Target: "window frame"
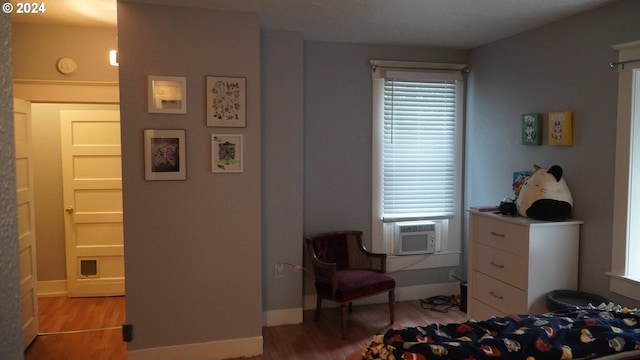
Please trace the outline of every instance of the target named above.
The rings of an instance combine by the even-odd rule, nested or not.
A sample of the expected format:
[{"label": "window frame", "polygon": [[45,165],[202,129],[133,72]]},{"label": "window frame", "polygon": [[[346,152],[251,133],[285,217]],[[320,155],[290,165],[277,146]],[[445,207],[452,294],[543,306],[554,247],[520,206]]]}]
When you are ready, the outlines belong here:
[{"label": "window frame", "polygon": [[[612,249],[611,271],[607,273],[610,279],[610,291],[640,301],[640,275],[631,278],[628,273],[629,257],[628,259],[631,218],[635,213],[632,208],[631,199],[634,203],[636,208],[640,205],[640,199],[633,199],[639,195],[632,195],[632,184],[640,182],[640,168],[633,168],[633,152],[637,153],[640,142],[634,139],[640,139],[640,134],[632,132],[640,130],[640,124],[634,122],[640,120],[640,62],[632,62],[620,67],[618,74],[618,100],[614,189]],[[621,62],[640,58],[640,41],[613,46],[619,53],[619,58]],[[634,247],[638,247],[640,239],[636,238]],[[636,164],[639,159],[635,159]]]},{"label": "window frame", "polygon": [[[395,271],[456,266],[460,265],[461,244],[463,233],[463,210],[462,201],[463,181],[464,131],[465,75],[467,71],[467,64],[444,64],[372,60],[372,93],[373,97],[372,144],[372,251],[387,254],[387,270],[391,272]],[[449,219],[435,219],[435,221],[442,221],[447,224],[442,232],[442,237],[438,243],[436,252],[432,254],[406,255],[395,255],[393,247],[393,222],[384,222],[382,218],[383,185],[382,180],[383,169],[382,156],[384,133],[383,127],[384,119],[384,78],[388,71],[393,73],[402,72],[409,76],[415,76],[417,81],[426,77],[440,79],[456,79],[456,116],[454,184],[455,191],[454,200],[454,216]]]}]

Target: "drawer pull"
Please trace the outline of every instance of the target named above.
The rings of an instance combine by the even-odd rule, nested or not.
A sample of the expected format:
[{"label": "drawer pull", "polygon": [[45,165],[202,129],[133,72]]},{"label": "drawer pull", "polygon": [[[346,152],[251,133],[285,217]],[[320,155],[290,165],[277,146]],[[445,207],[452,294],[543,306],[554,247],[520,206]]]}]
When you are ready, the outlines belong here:
[{"label": "drawer pull", "polygon": [[505,298],[504,297],[500,295],[495,293],[494,291],[490,291],[489,293],[491,296],[501,300]]},{"label": "drawer pull", "polygon": [[497,237],[505,237],[505,234],[498,233],[493,231],[491,231],[490,234]]},{"label": "drawer pull", "polygon": [[499,264],[494,261],[491,261],[490,264],[491,265],[498,268],[502,268],[501,269],[505,267],[504,265]]}]

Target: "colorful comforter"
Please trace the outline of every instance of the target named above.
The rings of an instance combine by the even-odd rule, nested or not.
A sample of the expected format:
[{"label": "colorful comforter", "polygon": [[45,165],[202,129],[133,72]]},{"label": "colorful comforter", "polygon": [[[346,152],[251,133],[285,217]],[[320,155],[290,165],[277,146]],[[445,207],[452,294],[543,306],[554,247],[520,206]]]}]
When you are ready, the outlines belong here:
[{"label": "colorful comforter", "polygon": [[436,324],[404,328],[393,328],[380,335],[376,335],[370,343],[361,349],[362,359],[383,359],[388,360],[411,359],[438,359],[473,360],[478,359],[505,360],[509,359],[530,360],[590,358],[640,349],[640,319],[636,312],[590,309],[581,309],[559,314],[529,315],[513,315],[505,317],[496,317],[483,321],[468,321],[463,323],[442,325]]}]

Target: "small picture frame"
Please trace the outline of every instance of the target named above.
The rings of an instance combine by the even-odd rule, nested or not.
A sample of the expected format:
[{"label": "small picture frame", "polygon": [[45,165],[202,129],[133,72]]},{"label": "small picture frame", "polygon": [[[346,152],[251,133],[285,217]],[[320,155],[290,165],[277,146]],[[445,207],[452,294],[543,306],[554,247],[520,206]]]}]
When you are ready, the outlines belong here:
[{"label": "small picture frame", "polygon": [[157,76],[148,76],[148,113],[186,114],[187,110],[186,85],[186,77]]},{"label": "small picture frame", "polygon": [[186,132],[184,129],[172,130],[144,129],[145,180],[151,181],[160,180],[186,180]]},{"label": "small picture frame", "polygon": [[542,145],[542,114],[536,113],[531,114],[523,114],[521,117],[521,137],[522,145]]},{"label": "small picture frame", "polygon": [[551,112],[548,114],[549,134],[549,145],[571,146],[573,142],[572,131],[572,115],[571,111],[560,111],[558,112]]},{"label": "small picture frame", "polygon": [[521,171],[513,172],[513,176],[512,189],[517,199],[518,195],[519,197],[520,191],[526,181],[530,178],[533,173],[533,171],[529,170],[525,170]]},{"label": "small picture frame", "polygon": [[234,173],[243,172],[243,135],[237,134],[211,134],[211,144],[212,172],[215,173]]},{"label": "small picture frame", "polygon": [[246,127],[246,79],[241,77],[224,77],[206,76],[207,126],[212,127]]}]

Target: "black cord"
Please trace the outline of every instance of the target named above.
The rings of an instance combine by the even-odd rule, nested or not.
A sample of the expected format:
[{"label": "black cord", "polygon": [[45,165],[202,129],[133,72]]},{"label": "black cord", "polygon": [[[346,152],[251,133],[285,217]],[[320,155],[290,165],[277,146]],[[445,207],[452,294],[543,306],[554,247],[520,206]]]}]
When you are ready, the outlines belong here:
[{"label": "black cord", "polygon": [[435,296],[425,299],[420,299],[421,307],[429,310],[438,312],[445,313],[454,308],[459,307],[460,303],[459,299],[454,295],[450,296],[438,295],[440,296]]}]

